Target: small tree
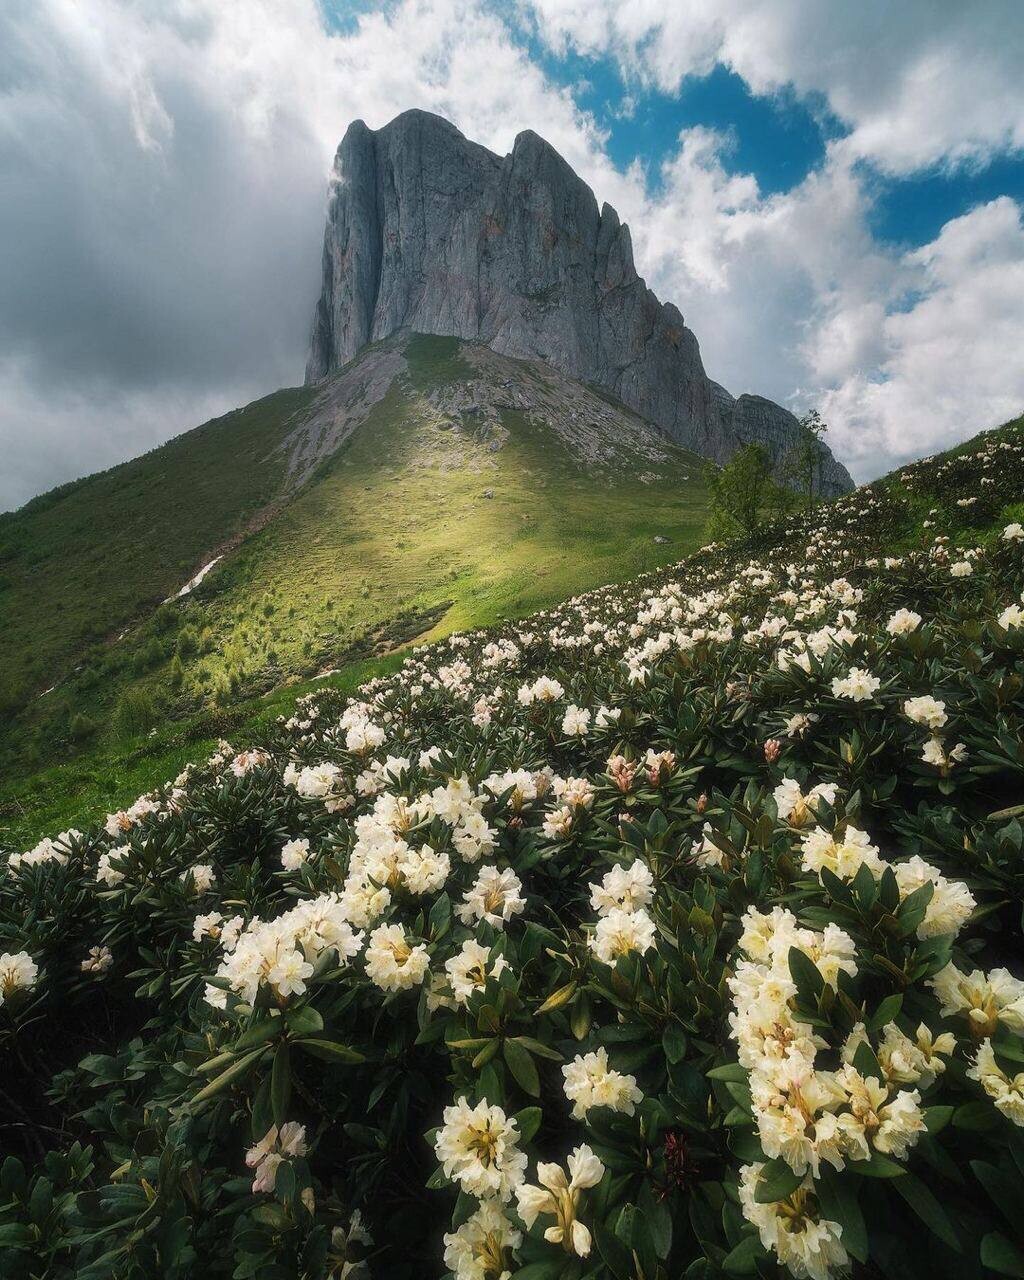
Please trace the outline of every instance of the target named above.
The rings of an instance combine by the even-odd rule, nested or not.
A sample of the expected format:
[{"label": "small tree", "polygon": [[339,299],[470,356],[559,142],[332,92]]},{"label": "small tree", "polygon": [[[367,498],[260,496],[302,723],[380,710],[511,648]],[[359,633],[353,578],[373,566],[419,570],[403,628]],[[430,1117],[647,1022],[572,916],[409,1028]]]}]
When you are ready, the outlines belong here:
[{"label": "small tree", "polygon": [[758,526],[762,509],[770,499],[774,488],[768,456],[763,447],[755,442],[742,446],[721,468],[709,463],[705,470],[705,480],[711,500],[707,532],[714,540],[742,532],[750,533]]},{"label": "small tree", "polygon": [[789,453],[786,464],[786,473],[801,492],[806,495],[806,506],[809,511],[814,503],[814,487],[825,451],[823,440],[827,426],[816,409],[811,409],[799,419],[797,442]]}]

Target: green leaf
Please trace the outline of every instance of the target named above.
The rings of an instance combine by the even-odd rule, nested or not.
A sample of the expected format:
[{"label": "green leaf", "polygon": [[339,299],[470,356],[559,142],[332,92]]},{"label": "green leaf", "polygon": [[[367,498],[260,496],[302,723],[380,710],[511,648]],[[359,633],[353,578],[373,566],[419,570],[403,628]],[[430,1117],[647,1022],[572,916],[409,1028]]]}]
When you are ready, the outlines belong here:
[{"label": "green leaf", "polygon": [[603,1223],[595,1221],[593,1232],[600,1255],[611,1272],[620,1280],[633,1280],[633,1261],[631,1252],[614,1233]]},{"label": "green leaf", "polygon": [[738,1063],[730,1063],[710,1069],[705,1073],[707,1078],[721,1081],[746,1084],[748,1079],[748,1072]]},{"label": "green leaf", "polygon": [[1000,1118],[993,1105],[985,1100],[978,1099],[963,1104],[955,1109],[952,1118],[952,1125],[956,1128],[974,1131],[983,1131],[995,1128],[1000,1124]]},{"label": "green leaf", "polygon": [[795,946],[790,948],[788,959],[789,969],[801,997],[816,1003],[825,985],[824,979],[814,962],[801,950]]},{"label": "green leaf", "polygon": [[944,1105],[925,1108],[923,1113],[928,1133],[934,1136],[947,1126],[951,1120],[955,1110],[954,1106]]},{"label": "green leaf", "polygon": [[866,1023],[867,1030],[873,1032],[879,1031],[896,1018],[902,1008],[903,998],[901,994],[891,994],[882,1000]]},{"label": "green leaf", "polygon": [[541,1107],[531,1106],[523,1109],[516,1113],[514,1117],[520,1132],[522,1142],[529,1142],[539,1129],[542,1117]]},{"label": "green leaf", "polygon": [[993,1164],[980,1160],[971,1160],[970,1166],[976,1177],[1007,1221],[1017,1231],[1024,1223],[1024,1192],[1020,1180],[1015,1171],[1011,1176]]},{"label": "green leaf", "polygon": [[950,1221],[933,1194],[923,1182],[911,1173],[905,1172],[903,1176],[894,1181],[893,1186],[917,1215],[939,1239],[959,1254],[963,1251],[962,1246]]},{"label": "green leaf", "polygon": [[242,1034],[233,1046],[235,1052],[240,1052],[271,1040],[283,1031],[284,1021],[280,1016],[273,1016],[257,1023]]},{"label": "green leaf", "polygon": [[638,1197],[638,1204],[656,1254],[659,1259],[666,1260],[671,1250],[672,1238],[672,1216],[665,1202],[655,1196],[650,1183],[645,1180]]},{"label": "green leaf", "polygon": [[193,1103],[201,1103],[211,1098],[246,1075],[256,1062],[265,1052],[265,1047],[261,1046],[238,1059],[229,1067],[206,1085],[193,1099]]},{"label": "green leaf", "polygon": [[837,1222],[842,1226],[842,1243],[854,1258],[863,1263],[867,1263],[869,1246],[866,1224],[858,1202],[857,1189],[858,1184],[852,1179],[845,1178],[827,1166],[822,1168],[821,1177],[815,1187],[824,1217]]},{"label": "green leaf", "polygon": [[513,1077],[525,1092],[535,1097],[540,1095],[540,1083],[536,1066],[529,1052],[514,1040],[505,1040],[503,1044],[503,1056]]},{"label": "green leaf", "polygon": [[863,1176],[882,1179],[894,1179],[903,1177],[906,1173],[905,1167],[875,1151],[868,1160],[848,1161],[847,1168],[851,1171]]},{"label": "green leaf", "polygon": [[274,1058],[271,1076],[271,1106],[275,1124],[279,1126],[285,1123],[287,1118],[291,1092],[291,1075],[289,1053],[287,1041],[278,1046]]},{"label": "green leaf", "polygon": [[554,1011],[568,1003],[576,993],[577,987],[576,981],[572,981],[557,989],[536,1009],[536,1014],[544,1014]]},{"label": "green leaf", "polygon": [[366,1061],[365,1055],[341,1043],[317,1038],[306,1038],[293,1042],[301,1049],[320,1059],[348,1064],[358,1064]]},{"label": "green leaf", "polygon": [[1000,1275],[1019,1278],[1024,1278],[1024,1254],[1001,1233],[993,1232],[986,1235],[981,1241],[980,1258],[983,1265]]},{"label": "green leaf", "polygon": [[724,1259],[721,1265],[728,1274],[743,1276],[756,1274],[758,1260],[764,1256],[764,1252],[757,1235],[748,1235],[741,1240]]},{"label": "green leaf", "polygon": [[288,1012],[286,1018],[289,1029],[294,1036],[307,1036],[323,1030],[324,1026],[323,1019],[316,1009],[309,1005]]},{"label": "green leaf", "polygon": [[678,1024],[673,1023],[666,1026],[662,1039],[663,1050],[666,1058],[671,1064],[677,1064],[685,1055],[687,1047],[687,1037]]},{"label": "green leaf", "polygon": [[563,1055],[532,1037],[520,1035],[513,1038],[517,1044],[521,1045],[531,1053],[553,1061],[560,1062],[564,1061]]},{"label": "green leaf", "polygon": [[780,1157],[768,1162],[764,1167],[758,1180],[755,1196],[756,1202],[761,1204],[774,1203],[785,1199],[800,1186],[804,1179],[804,1175],[794,1173],[788,1164]]},{"label": "green leaf", "polygon": [[870,1045],[865,1041],[861,1041],[857,1046],[853,1059],[853,1066],[864,1078],[873,1078],[881,1083],[886,1078]]}]

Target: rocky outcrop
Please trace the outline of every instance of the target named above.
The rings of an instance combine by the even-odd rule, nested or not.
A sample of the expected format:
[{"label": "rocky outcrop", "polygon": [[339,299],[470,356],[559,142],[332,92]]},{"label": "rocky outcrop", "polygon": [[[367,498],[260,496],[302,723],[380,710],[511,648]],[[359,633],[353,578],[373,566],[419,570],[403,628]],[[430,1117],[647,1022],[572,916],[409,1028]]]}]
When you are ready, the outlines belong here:
[{"label": "rocky outcrop", "polygon": [[[349,127],[336,156],[323,256],[323,284],[314,319],[305,381],[318,384],[368,345],[403,329],[480,341],[502,354],[546,362],[563,373],[609,393],[678,443],[721,462],[749,439],[758,439],[780,463],[795,439],[796,421],[786,410],[756,396],[735,399],[706,376],[695,337],[674,305],[660,302],[635,271],[629,230],[607,203],[599,209],[593,193],[551,146],[530,130],[519,135],[509,156],[501,157],[466,139],[448,120],[411,110],[376,132],[358,120]],[[823,465],[820,488],[831,495],[853,487],[848,474],[829,454]]]}]

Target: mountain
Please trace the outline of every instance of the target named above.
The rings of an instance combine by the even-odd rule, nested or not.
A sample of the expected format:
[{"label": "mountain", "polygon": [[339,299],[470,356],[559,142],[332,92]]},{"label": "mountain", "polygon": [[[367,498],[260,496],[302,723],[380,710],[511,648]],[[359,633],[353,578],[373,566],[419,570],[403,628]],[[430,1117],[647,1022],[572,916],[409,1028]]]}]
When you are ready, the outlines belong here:
[{"label": "mountain", "polygon": [[[414,109],[374,132],[358,119],[348,129],[337,151],[324,243],[322,291],[315,310],[305,381],[315,386],[372,342],[406,329],[479,341],[505,355],[543,360],[570,377],[606,391],[685,448],[721,462],[750,440],[763,444],[778,464],[796,442],[797,418],[763,397],[730,395],[705,374],[697,340],[674,305],[660,302],[635,270],[629,229],[607,202],[599,208],[593,192],[548,143],[530,130],[519,134],[509,155],[502,158],[468,139],[441,117]],[[820,467],[819,491],[831,497],[854,487],[846,469],[826,451]]]},{"label": "mountain", "polygon": [[[579,591],[671,561],[698,545],[706,513],[701,459],[668,441],[630,410],[538,361],[515,360],[474,342],[402,333],[369,346],[323,384],[282,391],[191,431],[134,461],[53,491],[0,521],[0,772],[18,792],[17,804],[0,782],[0,829],[60,791],[62,800],[124,785],[125,763],[155,724],[158,744],[229,731],[235,707],[288,682],[392,651],[401,645],[543,608]],[[211,563],[201,582],[180,594]]]}]

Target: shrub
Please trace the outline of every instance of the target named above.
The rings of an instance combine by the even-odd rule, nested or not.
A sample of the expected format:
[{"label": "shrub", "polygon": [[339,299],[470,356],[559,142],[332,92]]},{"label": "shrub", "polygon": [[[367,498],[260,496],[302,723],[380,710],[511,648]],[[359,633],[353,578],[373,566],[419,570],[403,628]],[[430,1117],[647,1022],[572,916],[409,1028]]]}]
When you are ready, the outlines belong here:
[{"label": "shrub", "polygon": [[[904,495],[877,484],[823,509],[528,619],[411,652],[401,670],[346,697],[318,688],[248,751],[221,742],[206,760],[84,835],[70,831],[10,859],[0,887],[6,1108],[30,1118],[6,1140],[23,1151],[0,1168],[0,1274],[70,1276],[289,1277],[378,1276],[517,1276],[520,1280],[763,1276],[965,1277],[1018,1274],[1024,1254],[1018,1191],[1024,1166],[1024,816],[1019,787],[1024,768],[1024,530],[1010,526],[980,548],[932,541],[892,555],[891,532],[907,522]],[[1018,436],[978,448],[968,479],[989,475],[1004,501],[1023,490],[1024,449]],[[942,477],[942,459],[907,469],[902,489]]]},{"label": "shrub", "polygon": [[137,649],[132,659],[132,670],[137,674],[142,674],[160,664],[164,661],[166,655],[163,646],[158,638],[154,636]]},{"label": "shrub", "polygon": [[130,688],[121,695],[114,712],[112,722],[114,732],[120,739],[129,739],[138,737],[145,733],[155,724],[158,714],[156,703],[151,693],[143,688]]},{"label": "shrub", "polygon": [[80,743],[86,740],[96,732],[97,726],[96,722],[83,713],[77,712],[70,718],[68,733],[73,742]]},{"label": "shrub", "polygon": [[180,658],[186,658],[200,651],[200,636],[192,625],[186,625],[178,633],[175,644],[175,653]]}]

